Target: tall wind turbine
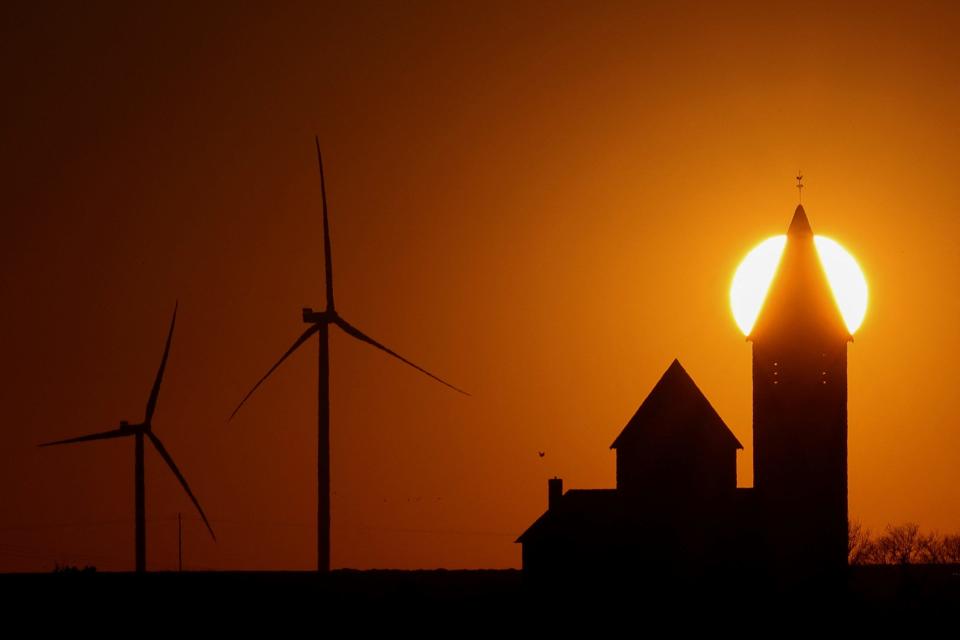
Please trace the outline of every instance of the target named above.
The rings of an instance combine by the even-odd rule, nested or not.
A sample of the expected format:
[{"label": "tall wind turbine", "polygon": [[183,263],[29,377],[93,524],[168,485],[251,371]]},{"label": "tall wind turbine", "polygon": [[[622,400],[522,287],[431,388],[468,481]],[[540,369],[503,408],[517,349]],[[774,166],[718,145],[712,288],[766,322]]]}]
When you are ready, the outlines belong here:
[{"label": "tall wind turbine", "polygon": [[144,437],[148,438],[176,477],[197,509],[212,537],[216,540],[213,530],[202,508],[173,459],[159,438],[152,430],[152,421],[169,352],[176,319],[177,306],[176,304],[159,369],[147,403],[144,421],[138,424],[130,424],[126,421],[122,421],[117,429],[68,439],[45,443],[38,446],[43,447],[80,442],[118,438],[131,436],[135,437],[135,538],[136,572],[141,573],[146,572],[146,546],[144,456]]},{"label": "tall wind turbine", "polygon": [[324,311],[316,312],[311,308],[303,308],[302,320],[310,326],[252,388],[241,401],[231,415],[231,420],[255,391],[286,359],[315,334],[319,334],[318,471],[318,572],[325,573],[330,571],[330,457],[329,434],[330,424],[329,407],[329,325],[335,325],[350,336],[367,343],[381,350],[443,384],[465,395],[469,394],[408,360],[356,328],[340,316],[335,309],[330,238],[324,174],[319,139],[315,138],[321,185],[325,263],[326,307]]}]

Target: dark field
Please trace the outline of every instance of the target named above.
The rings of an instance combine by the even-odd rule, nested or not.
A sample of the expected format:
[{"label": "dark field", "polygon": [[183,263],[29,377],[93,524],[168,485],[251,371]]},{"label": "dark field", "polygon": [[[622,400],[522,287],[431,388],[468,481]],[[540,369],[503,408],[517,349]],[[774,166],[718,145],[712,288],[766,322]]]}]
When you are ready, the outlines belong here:
[{"label": "dark field", "polygon": [[637,577],[629,580],[594,577],[573,581],[532,584],[518,570],[475,570],[369,571],[337,570],[324,577],[308,572],[201,572],[133,574],[127,573],[75,572],[0,575],[0,587],[6,603],[92,605],[132,603],[146,599],[158,605],[211,613],[228,604],[230,611],[264,614],[277,611],[355,616],[364,611],[435,612],[441,614],[468,614],[488,623],[502,616],[526,615],[531,617],[582,616],[628,608],[657,617],[675,616],[683,612],[752,611],[751,615],[797,614],[867,616],[874,621],[895,614],[960,613],[960,565],[907,565],[903,566],[858,566],[850,569],[846,586],[837,590],[818,586],[788,592],[732,579],[705,584],[660,584]]}]

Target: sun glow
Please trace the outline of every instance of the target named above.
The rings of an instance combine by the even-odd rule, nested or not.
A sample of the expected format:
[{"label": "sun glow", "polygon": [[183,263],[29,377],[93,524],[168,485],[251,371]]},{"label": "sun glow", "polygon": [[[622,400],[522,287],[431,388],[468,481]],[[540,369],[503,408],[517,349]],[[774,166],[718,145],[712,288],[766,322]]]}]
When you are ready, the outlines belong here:
[{"label": "sun glow", "polygon": [[[736,323],[745,335],[749,335],[762,306],[775,274],[787,240],[785,235],[770,237],[753,249],[743,260],[735,273],[730,292],[731,306]],[[866,281],[862,271],[852,256],[837,242],[823,236],[814,236],[814,242],[833,294],[848,329],[852,335],[860,326],[866,313],[868,295]]]}]

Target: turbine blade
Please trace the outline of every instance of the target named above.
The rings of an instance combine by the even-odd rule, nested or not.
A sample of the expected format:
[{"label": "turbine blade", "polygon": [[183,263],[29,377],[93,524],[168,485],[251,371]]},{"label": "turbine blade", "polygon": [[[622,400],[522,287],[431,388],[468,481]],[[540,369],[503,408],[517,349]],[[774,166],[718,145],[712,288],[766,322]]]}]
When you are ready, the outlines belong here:
[{"label": "turbine blade", "polygon": [[252,388],[244,397],[231,414],[229,420],[231,420],[250,397],[269,376],[295,351],[314,334],[318,332],[319,328],[319,324],[313,324],[303,333],[283,355]]},{"label": "turbine blade", "polygon": [[338,316],[333,321],[345,332],[355,338],[371,345],[385,352],[439,382],[469,397],[469,393],[449,383],[421,367],[401,356],[387,347],[371,338],[356,328],[351,325],[345,320]]},{"label": "turbine blade", "polygon": [[322,206],[323,216],[324,253],[325,257],[325,277],[326,287],[327,309],[334,310],[333,276],[332,269],[332,258],[327,205],[322,157],[320,149],[318,136],[314,136],[316,145],[321,183]]},{"label": "turbine blade", "polygon": [[61,440],[42,443],[37,446],[44,447],[65,444],[89,441],[97,440],[110,439],[127,436],[134,435],[134,431],[125,431],[117,429],[113,430]]},{"label": "turbine blade", "polygon": [[184,477],[177,467],[169,453],[156,435],[149,429],[146,433],[158,452],[173,472],[195,506],[212,537],[216,542],[216,537],[212,528],[199,502],[193,493]]},{"label": "turbine blade", "polygon": [[161,384],[168,357],[177,314],[178,300],[175,307],[161,363],[146,407],[146,412],[145,423],[149,423],[155,410]]}]

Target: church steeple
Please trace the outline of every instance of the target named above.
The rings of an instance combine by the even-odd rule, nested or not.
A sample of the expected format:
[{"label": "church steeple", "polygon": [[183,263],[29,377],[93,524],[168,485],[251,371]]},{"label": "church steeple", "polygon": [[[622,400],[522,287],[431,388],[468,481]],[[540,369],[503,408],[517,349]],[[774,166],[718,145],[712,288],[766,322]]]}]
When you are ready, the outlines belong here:
[{"label": "church steeple", "polygon": [[817,250],[812,229],[803,207],[798,204],[787,232],[787,240],[775,275],[763,305],[749,336],[750,341],[787,339],[795,340],[799,334],[807,333],[828,334],[848,341],[852,339],[841,314]]},{"label": "church steeple", "polygon": [[788,230],[788,236],[797,236],[812,235],[812,230],[802,205],[798,204]]},{"label": "church steeple", "polygon": [[749,339],[753,344],[754,445],[754,485],[768,518],[769,544],[780,570],[811,574],[838,573],[846,564],[847,522],[847,400],[846,346],[851,337],[839,309],[817,251],[814,234],[802,206],[797,206],[788,230],[786,243],[775,275]]}]

